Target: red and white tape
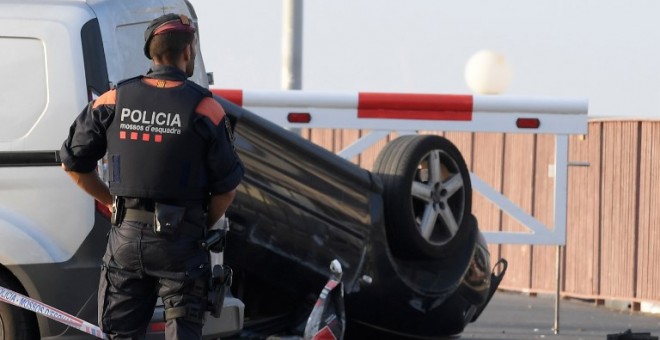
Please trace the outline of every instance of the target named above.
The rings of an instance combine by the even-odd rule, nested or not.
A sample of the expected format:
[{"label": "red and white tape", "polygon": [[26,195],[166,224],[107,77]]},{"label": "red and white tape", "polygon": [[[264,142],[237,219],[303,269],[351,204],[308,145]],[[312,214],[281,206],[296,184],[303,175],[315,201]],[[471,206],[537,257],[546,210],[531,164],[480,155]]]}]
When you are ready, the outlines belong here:
[{"label": "red and white tape", "polygon": [[107,339],[106,334],[97,326],[43,303],[6,288],[0,286],[0,301],[8,303],[16,306],[45,316],[51,319],[101,339]]}]

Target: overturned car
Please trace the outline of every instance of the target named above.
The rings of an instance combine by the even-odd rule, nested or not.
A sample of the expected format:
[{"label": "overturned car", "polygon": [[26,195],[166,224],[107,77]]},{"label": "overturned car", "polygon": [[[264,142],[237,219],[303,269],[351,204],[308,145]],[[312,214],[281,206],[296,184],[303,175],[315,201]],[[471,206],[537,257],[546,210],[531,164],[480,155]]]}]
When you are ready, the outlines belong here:
[{"label": "overturned car", "polygon": [[260,338],[275,334],[301,334],[312,306],[330,273],[329,263],[337,259],[343,268],[344,302],[347,325],[346,334],[349,338],[378,334],[391,336],[432,338],[460,333],[468,323],[476,320],[494,293],[506,270],[506,261],[501,260],[503,269],[496,274],[491,272],[491,260],[485,241],[471,212],[472,189],[466,164],[457,148],[448,139],[433,135],[408,135],[397,138],[383,148],[370,172],[237,105],[222,97],[223,91],[214,90],[217,99],[226,110],[233,124],[236,148],[248,171],[235,200],[227,215],[231,223],[224,259],[235,271],[232,293],[245,303],[245,322],[240,337]]}]

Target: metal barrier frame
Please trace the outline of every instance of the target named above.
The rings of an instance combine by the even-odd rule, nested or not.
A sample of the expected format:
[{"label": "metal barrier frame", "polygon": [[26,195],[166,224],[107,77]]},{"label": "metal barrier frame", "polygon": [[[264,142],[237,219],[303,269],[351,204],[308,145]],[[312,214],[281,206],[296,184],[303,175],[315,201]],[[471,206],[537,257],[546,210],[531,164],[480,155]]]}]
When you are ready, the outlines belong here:
[{"label": "metal barrier frame", "polygon": [[[584,99],[487,95],[462,95],[428,94],[347,92],[287,91],[251,91],[214,89],[213,92],[285,128],[367,129],[372,131],[337,153],[342,158],[351,159],[393,132],[403,135],[414,134],[421,130],[542,134],[553,134],[555,138],[555,163],[549,173],[554,176],[554,226],[546,226],[473,173],[470,174],[473,188],[506,213],[521,223],[530,232],[494,231],[483,231],[488,243],[513,244],[551,245],[566,245],[567,211],[568,143],[569,135],[583,135],[587,133],[588,100]],[[308,122],[291,122],[291,114],[309,116]]]}]

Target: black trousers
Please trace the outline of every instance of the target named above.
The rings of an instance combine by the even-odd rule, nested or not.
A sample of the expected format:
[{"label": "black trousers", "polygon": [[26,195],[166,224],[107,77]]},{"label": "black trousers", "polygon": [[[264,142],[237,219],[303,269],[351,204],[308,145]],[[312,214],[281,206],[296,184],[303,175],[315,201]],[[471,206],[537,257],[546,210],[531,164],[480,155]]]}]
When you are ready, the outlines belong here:
[{"label": "black trousers", "polygon": [[[203,227],[186,223],[180,227],[183,232],[174,237],[166,238],[155,234],[151,225],[138,222],[124,221],[120,227],[112,227],[109,235],[101,273],[98,298],[99,314],[99,323],[103,331],[112,339],[143,339],[152,316],[157,298],[161,296],[166,312],[166,339],[200,339],[204,320],[210,271],[209,253],[200,247],[199,242],[203,236]],[[199,235],[194,234],[198,229]]]}]

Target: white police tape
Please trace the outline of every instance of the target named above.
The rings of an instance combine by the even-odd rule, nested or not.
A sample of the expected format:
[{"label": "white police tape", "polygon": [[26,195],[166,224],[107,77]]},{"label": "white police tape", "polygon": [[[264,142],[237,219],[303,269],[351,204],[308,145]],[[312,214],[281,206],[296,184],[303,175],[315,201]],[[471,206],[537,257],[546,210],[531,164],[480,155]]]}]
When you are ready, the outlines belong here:
[{"label": "white police tape", "polygon": [[0,301],[8,303],[16,306],[45,316],[61,323],[102,339],[107,339],[106,334],[102,332],[100,328],[81,319],[59,310],[36,300],[30,298],[6,288],[0,286]]}]

